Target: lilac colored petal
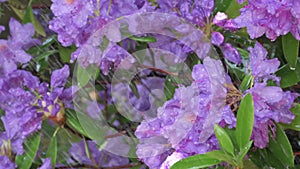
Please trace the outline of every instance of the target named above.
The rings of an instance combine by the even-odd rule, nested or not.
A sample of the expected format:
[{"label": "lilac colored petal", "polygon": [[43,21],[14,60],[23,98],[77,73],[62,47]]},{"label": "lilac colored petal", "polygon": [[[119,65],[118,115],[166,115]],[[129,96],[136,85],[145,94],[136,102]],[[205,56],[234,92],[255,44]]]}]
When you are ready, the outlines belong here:
[{"label": "lilac colored petal", "polygon": [[171,168],[171,166],[180,160],[186,157],[186,155],[178,152],[175,152],[173,153],[169,156],[167,158],[161,166],[160,169],[167,169]]},{"label": "lilac colored petal", "polygon": [[231,62],[232,62],[236,64],[240,64],[242,61],[241,57],[239,53],[231,44],[227,43],[223,44],[221,48],[223,53],[224,57]]},{"label": "lilac colored petal", "polygon": [[265,34],[267,38],[273,41],[277,39],[280,35],[285,35],[290,32],[294,35],[296,39],[300,40],[299,33],[296,28],[300,21],[299,18],[299,1],[295,0],[282,1],[274,0],[252,0],[240,10],[241,14],[240,16],[234,19],[234,23],[236,23],[238,27],[243,28],[241,27],[246,27],[248,33],[252,39],[260,37]]},{"label": "lilac colored petal", "polygon": [[240,4],[244,3],[245,0],[238,0],[236,1]]},{"label": "lilac colored petal", "polygon": [[63,68],[56,70],[52,73],[51,78],[51,87],[55,88],[56,87],[64,87],[70,74],[69,66],[67,65],[66,64]]},{"label": "lilac colored petal", "polygon": [[215,23],[216,25],[221,27],[224,26],[225,22],[226,24],[227,18],[228,18],[226,14],[222,12],[217,12],[217,13],[214,18],[213,21],[214,25]]},{"label": "lilac colored petal", "polygon": [[220,46],[224,41],[224,36],[219,32],[213,32],[211,36],[212,45],[213,44],[217,46]]},{"label": "lilac colored petal", "polygon": [[248,48],[248,49],[250,52],[250,66],[252,71],[252,75],[257,79],[268,77],[269,77],[277,71],[280,65],[280,63],[278,59],[277,58],[271,59],[267,59],[267,51],[261,44],[257,42],[254,47],[255,48]]},{"label": "lilac colored petal", "polygon": [[7,156],[4,156],[0,155],[0,162],[1,160],[0,164],[0,168],[3,169],[13,169],[17,168],[17,165],[10,160]]},{"label": "lilac colored petal", "polygon": [[37,169],[52,169],[51,163],[51,159],[49,158],[47,158],[43,160],[43,162],[42,166]]}]

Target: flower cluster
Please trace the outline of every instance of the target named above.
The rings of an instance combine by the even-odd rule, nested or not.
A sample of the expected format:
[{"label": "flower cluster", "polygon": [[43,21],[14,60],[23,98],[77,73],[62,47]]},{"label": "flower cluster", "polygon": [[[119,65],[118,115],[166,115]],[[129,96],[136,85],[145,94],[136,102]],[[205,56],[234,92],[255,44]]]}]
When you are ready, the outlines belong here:
[{"label": "flower cluster", "polygon": [[0,100],[0,108],[5,111],[5,115],[1,117],[1,119],[4,125],[5,131],[0,133],[0,156],[6,162],[2,164],[8,168],[15,168],[15,164],[8,162],[10,161],[6,158],[13,159],[15,155],[20,155],[24,153],[23,143],[26,138],[41,129],[42,122],[45,117],[47,117],[59,123],[64,123],[64,107],[71,107],[71,88],[65,90],[64,87],[69,76],[69,66],[64,66],[61,70],[56,70],[52,73],[50,86],[45,82],[41,82],[38,77],[34,76],[31,72],[17,69],[19,63],[23,64],[28,62],[31,60],[31,56],[25,52],[27,49],[40,42],[36,39],[33,39],[34,30],[33,25],[29,24],[23,25],[14,19],[11,19],[9,24],[11,37],[7,40],[1,40],[1,59],[4,59],[1,63],[0,90],[1,97]]},{"label": "flower cluster", "polygon": [[[137,129],[135,133],[140,140],[137,152],[138,157],[142,159],[150,168],[157,168],[162,165],[168,165],[166,164],[162,164],[166,159],[165,163],[175,157],[185,157],[196,154],[201,154],[213,150],[218,149],[218,143],[216,138],[213,133],[213,130],[207,129],[215,124],[219,124],[223,126],[227,124],[231,127],[235,127],[235,118],[229,106],[222,107],[223,102],[215,102],[214,100],[225,100],[226,94],[224,97],[216,96],[216,92],[226,93],[226,89],[220,85],[212,88],[211,85],[215,85],[213,79],[211,79],[209,73],[212,73],[210,67],[216,64],[220,66],[221,62],[207,57],[204,65],[196,65],[193,70],[193,75],[194,81],[192,85],[188,87],[181,87],[176,90],[174,98],[166,102],[163,106],[158,109],[158,113],[156,118],[143,121]],[[215,112],[215,108],[220,108],[221,112]],[[226,76],[220,77],[226,82]],[[153,146],[157,147],[156,149],[152,149]],[[220,72],[216,72],[219,76]],[[214,118],[211,117],[213,113]]]},{"label": "flower cluster", "polygon": [[287,0],[283,1],[273,0],[249,0],[247,5],[241,9],[241,15],[234,20],[237,26],[241,28],[243,27],[247,27],[247,31],[252,39],[260,37],[265,33],[266,37],[273,41],[278,37],[286,34],[290,32],[293,34],[296,39],[300,40],[300,26],[299,28],[300,22],[300,13],[299,11],[300,5],[299,1],[295,0]]},{"label": "flower cluster", "polygon": [[255,114],[255,118],[254,129],[252,137],[254,141],[254,145],[260,148],[266,147],[269,141],[268,132],[269,127],[274,129],[275,131],[276,127],[273,122],[279,122],[287,124],[291,123],[294,118],[294,114],[289,110],[293,105],[294,100],[299,96],[298,94],[289,92],[290,91],[284,92],[279,86],[267,86],[267,80],[273,80],[278,82],[280,81],[274,74],[279,67],[280,62],[276,59],[267,59],[267,52],[265,48],[260,44],[256,42],[254,48],[249,48],[250,54],[250,65],[251,73],[254,79],[254,86],[250,89],[245,92],[247,93],[251,93],[253,97]]},{"label": "flower cluster", "polygon": [[[153,119],[143,121],[137,129],[135,134],[139,138],[140,142],[137,152],[138,156],[151,168],[169,168],[171,164],[185,157],[197,154],[202,154],[212,150],[220,148],[211,128],[212,124],[218,124],[224,127],[228,124],[230,128],[235,127],[235,117],[230,107],[241,99],[243,94],[234,87],[230,81],[228,76],[223,73],[221,69],[214,70],[221,66],[220,62],[206,57],[203,64],[194,66],[193,73],[194,82],[191,86],[178,88],[175,93],[174,98],[166,102],[158,111],[157,117]],[[267,86],[267,80],[280,80],[273,75],[278,68],[280,62],[276,59],[267,59],[267,51],[257,42],[254,48],[249,48],[250,54],[250,69],[253,76],[254,85],[251,89],[246,90],[244,94],[251,93],[253,97],[255,113],[255,119],[252,137],[255,146],[261,148],[265,148],[269,141],[269,126],[273,131],[277,130],[274,122],[279,122],[289,124],[294,118],[294,114],[288,110],[292,107],[294,99],[299,95],[289,92],[284,92],[280,87],[274,86]],[[213,77],[219,77],[216,82]],[[153,150],[153,146],[158,148]],[[233,97],[238,98],[234,101]]]}]

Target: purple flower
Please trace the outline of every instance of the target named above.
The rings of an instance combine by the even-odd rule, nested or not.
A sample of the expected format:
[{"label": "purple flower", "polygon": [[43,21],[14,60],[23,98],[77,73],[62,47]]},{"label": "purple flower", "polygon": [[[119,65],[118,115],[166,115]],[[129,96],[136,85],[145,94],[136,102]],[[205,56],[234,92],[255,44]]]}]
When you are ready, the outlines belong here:
[{"label": "purple flower", "polygon": [[[213,132],[213,124],[219,124],[225,127],[227,123],[231,127],[235,127],[235,118],[232,112],[228,106],[222,106],[226,96],[226,89],[222,83],[216,83],[216,79],[226,82],[226,78],[225,73],[219,73],[223,70],[215,66],[220,66],[221,62],[209,58],[205,58],[204,65],[196,65],[193,70],[193,77],[195,81],[191,86],[178,88],[175,92],[173,99],[166,102],[162,107],[158,108],[157,117],[149,120],[144,120],[134,133],[140,141],[140,143],[137,148],[137,155],[151,168],[167,167],[169,164],[174,162],[171,155],[172,149],[186,157],[196,154],[202,154],[219,148],[218,142]],[[157,147],[154,151],[151,147]]]},{"label": "purple flower", "polygon": [[158,0],[158,3],[160,7],[159,11],[171,13],[174,13],[186,19],[194,24],[204,27],[213,10],[214,6],[214,1],[212,0],[196,0],[198,1],[186,0],[188,1],[182,0],[171,1],[169,0]]},{"label": "purple flower", "polygon": [[1,156],[0,154],[0,162],[1,160],[0,164],[0,168],[3,169],[1,168],[6,169],[13,169],[17,168],[17,165],[12,162],[11,161],[7,156]]},{"label": "purple flower", "polygon": [[248,49],[250,52],[250,65],[252,72],[252,74],[256,80],[259,80],[264,79],[262,80],[272,79],[278,81],[280,81],[273,74],[277,71],[280,65],[280,63],[278,59],[277,58],[271,59],[267,59],[267,51],[261,44],[257,42],[254,47],[254,48],[249,47]]},{"label": "purple flower", "polygon": [[227,43],[226,43],[221,46],[221,47],[224,57],[231,62],[235,63],[236,64],[240,64],[242,61],[241,57],[239,53],[231,44]]},{"label": "purple flower", "polygon": [[211,36],[211,40],[213,45],[220,46],[224,41],[224,36],[219,32],[213,32]]},{"label": "purple flower", "polygon": [[38,108],[35,105],[36,96],[34,95],[34,91],[38,88],[39,84],[39,80],[29,72],[21,70],[17,70],[12,73],[8,74],[6,78],[0,79],[0,91],[1,95],[0,102],[0,108],[5,111],[5,115],[1,118],[3,122],[5,130],[5,133],[2,134],[5,140],[10,140],[13,148],[13,152],[18,154],[22,154],[24,150],[22,144],[24,139],[41,128],[42,118],[43,114],[38,112]]},{"label": "purple flower", "polygon": [[181,153],[175,152],[173,153],[169,156],[167,158],[161,166],[160,169],[168,169],[174,164],[178,161],[186,157],[186,155]]},{"label": "purple flower", "polygon": [[67,81],[68,76],[69,78],[70,72],[69,68],[66,64],[64,67],[58,70],[56,70],[52,73],[51,78],[51,87],[55,88],[58,87],[64,87]]},{"label": "purple flower", "polygon": [[272,128],[276,128],[272,121],[288,124],[291,123],[295,116],[290,110],[293,105],[294,100],[300,95],[289,92],[284,92],[280,87],[272,86],[268,86],[264,83],[257,83],[254,87],[246,91],[246,93],[251,93],[253,97],[254,105],[254,112],[255,116],[254,129],[252,135],[253,140],[256,147],[262,148],[266,147],[269,141],[268,136],[268,129],[271,124]]},{"label": "purple flower", "polygon": [[9,40],[0,40],[0,59],[1,63],[0,67],[1,67],[0,73],[3,74],[7,74],[17,69],[17,64],[20,63],[26,63],[30,61],[31,60],[31,56],[24,51],[26,50],[39,42],[38,40],[31,38],[34,34],[34,28],[32,24],[29,24],[23,25],[17,21],[15,19],[11,18],[9,24],[10,30],[10,34],[11,36],[7,39]]},{"label": "purple flower", "polygon": [[241,9],[241,15],[234,20],[234,21],[240,28],[247,27],[247,31],[252,39],[257,38],[265,34],[267,38],[271,39],[273,42],[278,37],[286,34],[290,32],[294,35],[296,39],[300,40],[299,29],[300,31],[299,23],[300,21],[299,12],[297,12],[300,6],[298,1],[296,0],[279,1],[275,0],[249,0],[247,5]]},{"label": "purple flower", "polygon": [[42,166],[37,169],[52,169],[51,163],[51,159],[49,158],[47,158],[43,160],[43,162]]}]

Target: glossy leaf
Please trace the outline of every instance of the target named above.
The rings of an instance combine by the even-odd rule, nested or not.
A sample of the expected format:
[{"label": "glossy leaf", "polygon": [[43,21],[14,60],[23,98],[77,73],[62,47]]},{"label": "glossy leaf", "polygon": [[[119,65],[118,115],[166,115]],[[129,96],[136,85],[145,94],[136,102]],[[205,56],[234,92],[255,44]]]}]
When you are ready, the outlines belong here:
[{"label": "glossy leaf", "polygon": [[215,125],[214,130],[214,132],[218,140],[219,144],[221,148],[222,149],[229,153],[229,154],[234,155],[234,147],[232,142],[229,136],[223,128],[217,125]]},{"label": "glossy leaf", "polygon": [[15,161],[18,166],[18,169],[29,169],[31,166],[37,153],[41,138],[41,132],[34,134],[27,139],[24,144],[24,149],[25,151],[23,155],[17,156],[16,157]]},{"label": "glossy leaf", "polygon": [[280,77],[281,79],[280,87],[285,88],[292,86],[296,84],[300,81],[300,63],[298,62],[295,68],[295,70],[290,69],[290,66],[288,64],[280,68],[276,73],[276,75]]},{"label": "glossy leaf", "polygon": [[271,152],[286,166],[294,167],[294,160],[293,151],[290,143],[284,131],[279,124],[278,126],[277,124],[276,134],[276,138],[270,138],[269,147],[268,147]]},{"label": "glossy leaf", "polygon": [[221,151],[213,151],[205,154],[201,154],[193,156],[188,157],[181,160],[174,164],[171,168],[172,169],[195,169],[208,167],[219,164],[219,163],[223,161],[218,159],[218,158],[223,157],[224,153]]},{"label": "glossy leaf", "polygon": [[252,96],[251,94],[247,94],[243,99],[241,102],[238,112],[237,116],[236,133],[236,138],[239,149],[240,150],[242,150],[247,144],[250,140],[250,139],[252,132],[254,120],[254,108]]},{"label": "glossy leaf", "polygon": [[46,153],[46,157],[51,158],[51,162],[52,166],[55,166],[57,157],[57,137],[55,136],[53,137],[52,137],[48,148]]},{"label": "glossy leaf", "polygon": [[282,42],[283,52],[286,59],[291,69],[295,69],[295,68],[297,64],[299,48],[299,41],[295,39],[295,38],[291,33],[287,33],[289,34],[282,36]]}]

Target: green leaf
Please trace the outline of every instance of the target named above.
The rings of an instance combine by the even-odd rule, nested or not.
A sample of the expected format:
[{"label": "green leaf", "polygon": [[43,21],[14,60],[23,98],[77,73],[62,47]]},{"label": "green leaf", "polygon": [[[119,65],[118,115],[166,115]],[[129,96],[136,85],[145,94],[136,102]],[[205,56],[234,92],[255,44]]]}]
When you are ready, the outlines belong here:
[{"label": "green leaf", "polygon": [[24,16],[26,11],[22,9],[18,9],[12,6],[10,6],[11,8],[20,19],[23,19]]},{"label": "green leaf", "polygon": [[252,145],[253,141],[251,141],[247,143],[243,149],[241,149],[237,156],[237,161],[239,165],[243,164],[243,160],[245,156],[248,152]]},{"label": "green leaf", "polygon": [[289,111],[293,112],[295,115],[295,117],[293,121],[289,124],[281,124],[281,126],[283,126],[285,128],[294,130],[299,131],[300,131],[300,104],[298,104]]},{"label": "green leaf", "polygon": [[23,24],[30,23],[32,23],[34,27],[36,32],[42,36],[45,37],[46,35],[45,31],[41,24],[39,22],[35,17],[33,13],[32,6],[31,8],[31,3],[28,4],[30,5],[28,5],[22,21]]},{"label": "green leaf", "polygon": [[129,86],[131,90],[135,95],[137,98],[141,98],[140,97],[137,86],[136,85],[134,81],[135,80],[131,80],[130,84],[129,85]]},{"label": "green leaf", "polygon": [[243,165],[244,169],[259,169],[250,159],[248,159],[244,161],[243,160],[244,166]]},{"label": "green leaf", "polygon": [[247,74],[244,78],[240,86],[240,90],[243,91],[245,91],[251,87],[252,81],[253,79],[251,74]]},{"label": "green leaf", "polygon": [[260,168],[265,169],[273,168],[277,169],[281,169],[286,168],[275,155],[276,154],[271,153],[269,149],[267,148],[263,149],[258,149],[255,151],[251,151],[248,153],[251,160],[253,162]]},{"label": "green leaf", "polygon": [[235,1],[233,0],[216,0],[215,3],[215,11],[214,9],[215,13],[218,12],[225,12],[227,10],[230,5],[232,1]]},{"label": "green leaf", "polygon": [[295,69],[297,62],[298,58],[299,46],[299,41],[295,39],[293,35],[291,33],[287,33],[289,34],[282,36],[282,42],[283,52],[286,59],[291,69]]},{"label": "green leaf", "polygon": [[216,158],[224,157],[221,155],[225,154],[221,151],[213,151],[205,154],[201,154],[193,156],[188,157],[179,161],[172,166],[171,169],[196,169],[208,167],[219,164],[219,163],[223,161]]},{"label": "green leaf", "polygon": [[80,87],[82,87],[86,85],[86,83],[87,85],[90,79],[94,79],[98,76],[100,71],[98,67],[93,65],[88,66],[90,67],[84,68],[79,65],[77,67],[77,82]]},{"label": "green leaf", "polygon": [[130,36],[129,38],[135,41],[142,42],[147,42],[145,43],[150,42],[156,42],[156,38],[149,36],[144,36],[140,37],[136,36]]},{"label": "green leaf", "polygon": [[75,111],[68,109],[66,111],[66,121],[67,125],[68,125],[83,135],[87,137],[88,137],[88,135],[82,127],[77,117],[77,115],[76,111]]},{"label": "green leaf", "polygon": [[165,80],[164,91],[164,93],[166,100],[171,100],[169,99],[173,98],[175,91],[177,87],[176,88],[176,83],[174,79],[173,79],[171,75],[168,75]]},{"label": "green leaf", "polygon": [[46,157],[51,158],[51,162],[52,166],[55,166],[57,157],[57,137],[55,136],[54,135],[51,139],[49,146],[46,153]]},{"label": "green leaf", "polygon": [[252,132],[254,120],[254,109],[252,96],[251,94],[247,94],[243,99],[241,102],[238,112],[237,116],[236,133],[236,138],[239,148],[239,150],[241,150],[247,145],[250,140],[250,139]]},{"label": "green leaf", "polygon": [[76,50],[76,47],[73,45],[69,47],[64,47],[60,45],[59,44],[58,48],[61,60],[65,63],[70,63],[71,54]]},{"label": "green leaf", "polygon": [[280,87],[285,88],[292,86],[296,84],[300,81],[300,63],[298,62],[295,68],[295,70],[291,70],[289,65],[288,64],[280,68],[276,73],[276,75],[280,77],[281,79]]},{"label": "green leaf", "polygon": [[34,57],[34,60],[38,62],[39,61],[45,59],[45,58],[50,56],[58,52],[55,50],[49,50],[47,51],[46,51],[36,57]]},{"label": "green leaf", "polygon": [[37,153],[38,149],[38,148],[40,144],[41,133],[40,132],[32,135],[25,141],[24,146],[24,154],[22,155],[16,156],[16,157],[15,161],[18,166],[18,169],[29,169],[31,166]]},{"label": "green leaf", "polygon": [[278,126],[277,124],[276,134],[276,138],[271,137],[270,139],[269,146],[270,147],[268,147],[271,152],[272,153],[286,166],[294,167],[294,159],[292,147],[284,131],[279,124]]},{"label": "green leaf", "polygon": [[240,4],[235,0],[231,0],[231,2],[229,6],[227,8],[225,12],[227,14],[228,18],[234,18],[240,15],[240,9],[244,6],[246,2],[242,4]]},{"label": "green leaf", "polygon": [[214,128],[214,132],[218,140],[219,144],[221,148],[222,149],[224,150],[233,156],[234,156],[234,147],[232,142],[229,136],[224,129],[216,124],[215,124]]}]

